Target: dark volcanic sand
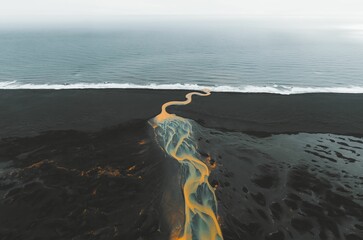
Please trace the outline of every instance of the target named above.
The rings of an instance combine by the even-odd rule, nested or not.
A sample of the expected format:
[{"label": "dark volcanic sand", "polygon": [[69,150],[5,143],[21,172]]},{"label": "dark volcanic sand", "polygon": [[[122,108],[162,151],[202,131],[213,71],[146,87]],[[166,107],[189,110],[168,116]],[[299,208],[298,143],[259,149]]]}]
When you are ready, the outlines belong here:
[{"label": "dark volcanic sand", "polygon": [[[223,93],[214,93],[207,98],[199,98],[190,105],[179,108],[174,108],[174,112],[181,116],[195,120],[207,127],[247,132],[255,134],[288,133],[308,132],[313,133],[331,133],[363,136],[363,94],[311,94],[291,95]],[[97,131],[104,127],[110,127],[136,119],[148,120],[158,114],[163,103],[172,99],[183,99],[187,91],[147,90],[132,90],[104,89],[102,90],[0,90],[0,137],[33,135],[46,130],[69,130],[67,129]]]},{"label": "dark volcanic sand", "polygon": [[163,168],[160,151],[150,140],[149,133],[150,129],[147,123],[139,121],[94,133],[88,133],[71,130],[48,132],[32,138],[4,139],[0,144],[0,163],[4,166],[0,173],[0,239],[136,239],[140,237],[150,239],[165,239],[165,234],[157,231],[162,224],[159,208],[164,181],[163,176]]},{"label": "dark volcanic sand", "polygon": [[[183,98],[184,91],[115,90],[100,90],[34,91],[28,90],[4,91],[0,92],[0,227],[0,239],[167,239],[170,231],[166,222],[165,212],[166,196],[180,194],[180,189],[169,183],[178,175],[177,163],[165,156],[154,140],[153,131],[146,121],[159,113],[162,102]],[[196,98],[190,106],[172,108],[178,115],[194,119],[198,122],[193,124],[195,138],[202,156],[211,156],[211,161],[217,165],[209,179],[211,184],[216,187],[222,231],[225,239],[305,239],[363,239],[363,123],[363,94],[310,94],[287,96],[264,94],[226,94],[218,93],[206,98]]]}]

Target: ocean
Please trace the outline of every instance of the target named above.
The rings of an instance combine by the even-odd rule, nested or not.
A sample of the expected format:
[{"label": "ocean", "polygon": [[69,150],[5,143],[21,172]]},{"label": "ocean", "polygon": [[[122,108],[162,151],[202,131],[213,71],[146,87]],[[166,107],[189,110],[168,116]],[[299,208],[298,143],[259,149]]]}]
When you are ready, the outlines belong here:
[{"label": "ocean", "polygon": [[266,19],[180,20],[167,21],[163,19],[148,22],[134,19],[117,24],[95,24],[67,26],[26,26],[0,29],[0,239],[41,240],[88,239],[139,240],[199,239],[224,240],[274,240],[279,239],[360,240],[363,235],[363,109],[363,27],[356,24],[316,20]]},{"label": "ocean", "polygon": [[118,24],[94,24],[70,26],[9,28],[0,28],[0,89],[29,89],[96,88],[129,88],[180,89],[193,90],[208,87],[213,91],[226,92],[268,92],[285,94],[317,92],[363,93],[363,29],[362,25],[339,21],[332,21],[292,19],[269,19],[177,20],[134,20],[122,21]]}]

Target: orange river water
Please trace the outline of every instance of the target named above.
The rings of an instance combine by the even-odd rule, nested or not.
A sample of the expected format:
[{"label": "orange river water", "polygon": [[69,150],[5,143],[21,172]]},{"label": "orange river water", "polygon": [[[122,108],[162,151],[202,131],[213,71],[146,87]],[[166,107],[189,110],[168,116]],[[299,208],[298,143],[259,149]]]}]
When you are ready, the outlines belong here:
[{"label": "orange river water", "polygon": [[163,104],[161,113],[154,118],[150,122],[154,129],[158,143],[168,156],[176,160],[181,164],[180,179],[180,184],[184,199],[184,225],[182,228],[175,226],[172,231],[170,239],[189,240],[195,239],[202,240],[222,240],[223,238],[217,216],[217,203],[214,190],[209,183],[208,180],[212,167],[208,165],[207,160],[202,157],[198,151],[198,147],[193,135],[193,130],[198,127],[193,121],[167,112],[168,107],[174,105],[186,105],[192,102],[192,95],[206,96],[210,96],[210,91],[204,89],[203,93],[199,92],[191,92],[186,95],[186,100],[182,101],[171,101]]}]

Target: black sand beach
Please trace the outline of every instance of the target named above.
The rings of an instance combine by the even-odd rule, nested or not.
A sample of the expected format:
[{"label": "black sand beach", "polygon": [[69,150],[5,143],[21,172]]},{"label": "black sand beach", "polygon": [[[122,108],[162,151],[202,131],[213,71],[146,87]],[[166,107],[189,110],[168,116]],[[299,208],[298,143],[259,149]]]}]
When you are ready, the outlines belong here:
[{"label": "black sand beach", "polygon": [[[175,183],[181,171],[177,162],[165,155],[156,142],[153,130],[148,121],[159,113],[162,103],[172,100],[184,99],[185,91],[147,90],[0,90],[0,239],[168,239],[171,231],[170,221],[182,217],[181,188]],[[218,206],[218,215],[224,239],[276,239],[344,239],[348,240],[363,239],[363,94],[305,94],[288,96],[269,94],[212,93],[209,97],[195,97],[189,106],[171,106],[169,111],[191,120],[194,138],[197,142],[199,154],[207,159],[212,171],[208,181],[215,189]]]},{"label": "black sand beach", "polygon": [[[207,98],[199,98],[191,104],[183,107],[170,107],[171,111],[181,116],[195,120],[207,127],[246,132],[268,134],[308,132],[309,133],[331,133],[363,136],[363,94],[336,94],[332,93],[316,94],[303,94],[297,95],[222,93],[214,93]],[[148,120],[158,114],[163,103],[176,99],[183,99],[188,91],[168,90],[137,90],[109,89],[87,90],[0,90],[0,137],[33,135],[43,131],[67,129],[95,131],[137,119],[142,120]]]}]

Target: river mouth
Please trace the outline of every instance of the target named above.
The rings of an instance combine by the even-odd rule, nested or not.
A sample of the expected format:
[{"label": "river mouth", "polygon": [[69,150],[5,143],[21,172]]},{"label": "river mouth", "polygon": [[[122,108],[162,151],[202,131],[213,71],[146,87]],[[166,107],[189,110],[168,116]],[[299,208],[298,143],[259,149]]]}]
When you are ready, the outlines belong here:
[{"label": "river mouth", "polygon": [[[217,201],[213,189],[208,181],[210,170],[213,166],[207,164],[207,158],[202,156],[198,151],[198,145],[193,133],[198,126],[192,121],[173,114],[168,114],[166,107],[174,105],[186,105],[191,103],[193,95],[207,96],[211,94],[208,90],[204,93],[194,92],[186,94],[186,101],[173,101],[165,103],[162,107],[161,113],[153,119],[150,122],[154,129],[156,138],[162,150],[171,158],[178,161],[181,165],[180,172],[180,184],[184,202],[184,219],[179,221],[175,226],[171,226],[172,230],[170,239],[200,239],[223,240],[222,233],[217,218]],[[180,221],[185,221],[181,228]]]}]

